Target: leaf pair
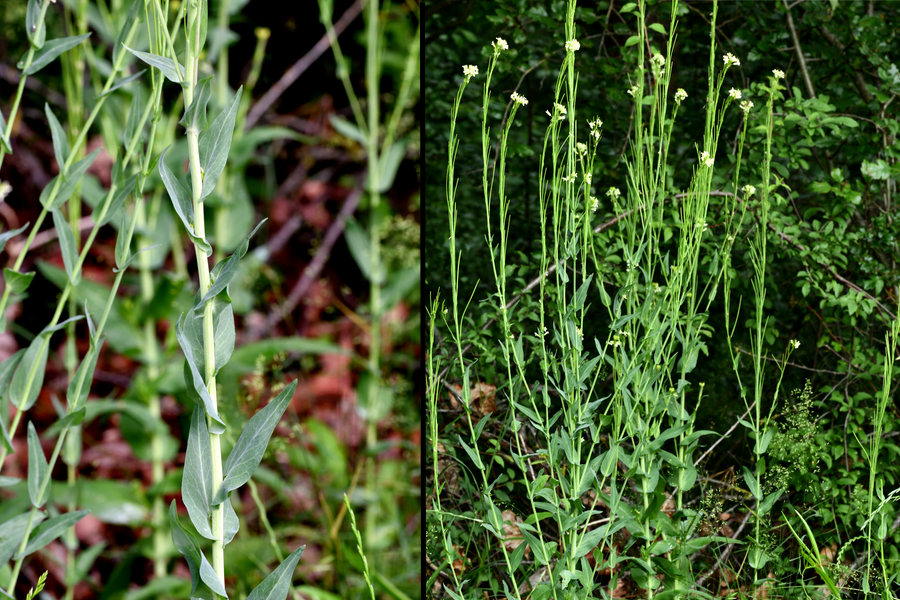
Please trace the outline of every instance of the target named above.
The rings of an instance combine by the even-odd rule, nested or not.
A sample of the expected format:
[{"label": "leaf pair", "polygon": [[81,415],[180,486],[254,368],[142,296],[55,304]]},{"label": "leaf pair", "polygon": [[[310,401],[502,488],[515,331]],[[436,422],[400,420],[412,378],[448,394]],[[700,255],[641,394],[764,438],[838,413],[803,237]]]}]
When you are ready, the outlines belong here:
[{"label": "leaf pair", "polygon": [[280,420],[295,391],[297,382],[293,381],[275,398],[249,420],[227,458],[223,470],[223,481],[219,489],[214,490],[211,469],[212,460],[208,430],[204,410],[197,406],[192,414],[182,484],[182,496],[193,524],[200,535],[211,540],[216,539],[210,526],[211,509],[224,503],[225,513],[225,543],[230,542],[237,530],[238,522],[229,498],[230,492],[245,484],[253,474],[260,463],[275,427]]}]

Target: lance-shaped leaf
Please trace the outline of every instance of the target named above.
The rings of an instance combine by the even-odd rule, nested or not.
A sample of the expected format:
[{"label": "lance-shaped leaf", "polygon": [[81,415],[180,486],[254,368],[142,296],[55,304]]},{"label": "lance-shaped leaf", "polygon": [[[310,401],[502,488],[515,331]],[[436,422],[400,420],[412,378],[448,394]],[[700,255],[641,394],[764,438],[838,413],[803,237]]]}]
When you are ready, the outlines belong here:
[{"label": "lance-shaped leaf", "polygon": [[181,83],[184,70],[180,64],[170,58],[132,49],[123,43],[123,47],[132,54],[150,66],[159,69],[167,79],[175,83]]},{"label": "lance-shaped leaf", "polygon": [[9,230],[0,234],[0,252],[4,249],[5,245],[9,239],[18,235],[26,230],[29,224],[27,223],[20,228],[13,230]]},{"label": "lance-shaped leaf", "polygon": [[239,105],[242,92],[242,86],[236,92],[231,102],[199,136],[199,150],[201,166],[203,170],[203,182],[201,198],[207,197],[214,189],[217,181],[226,163],[231,144],[235,122],[236,113]]},{"label": "lance-shaped leaf", "polygon": [[158,165],[160,175],[172,201],[173,207],[180,218],[192,241],[196,244],[209,256],[212,252],[211,246],[205,239],[196,235],[193,220],[194,216],[190,190],[172,172],[165,163],[165,155],[169,148],[161,153]]},{"label": "lance-shaped leaf", "polygon": [[41,14],[41,0],[28,0],[26,12],[26,32],[29,40],[35,48],[40,49],[44,44],[46,33],[46,29]]},{"label": "lance-shaped leaf", "polygon": [[102,98],[138,79],[146,72],[146,69],[141,69],[141,70],[120,80],[112,86],[105,92],[97,98]]},{"label": "lance-shaped leaf", "polygon": [[6,123],[1,110],[0,110],[0,143],[2,143],[3,150],[8,153],[12,154],[12,151],[8,136]]},{"label": "lance-shaped leaf", "polygon": [[70,412],[75,411],[82,407],[86,400],[91,385],[99,354],[101,344],[96,343],[91,346],[71,379],[67,388],[67,392],[66,396]]},{"label": "lance-shaped leaf", "polygon": [[196,306],[194,310],[198,311],[204,306],[206,302],[213,298],[223,291],[234,277],[237,272],[239,262],[247,253],[249,246],[249,240],[258,230],[267,219],[263,219],[257,225],[248,235],[241,244],[237,247],[232,255],[216,264],[211,273],[212,284],[207,292]]},{"label": "lance-shaped leaf", "polygon": [[192,413],[190,428],[185,457],[184,467],[181,490],[184,503],[187,508],[190,519],[200,535],[211,540],[216,540],[210,525],[210,502],[213,494],[211,469],[212,459],[205,412],[201,407],[197,406]]},{"label": "lance-shaped leaf", "polygon": [[[55,39],[47,42],[40,51],[36,52],[32,60],[32,64],[24,70],[24,75],[32,75],[40,70],[55,59],[64,52],[75,46],[89,37],[91,33],[87,33],[82,35]],[[21,69],[25,67],[24,57],[17,66]]]},{"label": "lance-shaped leaf", "polygon": [[229,496],[222,504],[224,508],[224,532],[223,547],[231,542],[239,529],[239,521],[231,500]]},{"label": "lance-shaped leaf", "polygon": [[[31,517],[31,509],[25,512],[9,519],[0,525],[0,564],[6,564],[18,549],[24,536]],[[37,512],[34,516],[34,520],[31,524],[35,526],[42,522],[45,517],[45,513]]]},{"label": "lance-shaped leaf", "polygon": [[[4,400],[7,396],[9,392],[10,384],[11,380],[16,369],[21,361],[26,351],[24,348],[17,351],[6,359],[0,365],[0,400]],[[6,419],[0,419],[1,423]]]},{"label": "lance-shaped leaf", "polygon": [[290,589],[294,571],[306,546],[304,545],[293,552],[273,571],[248,595],[247,600],[285,600]]},{"label": "lance-shaped leaf", "polygon": [[249,480],[258,466],[264,454],[273,430],[279,421],[292,397],[297,385],[296,379],[250,419],[242,431],[227,459],[224,468],[224,480],[213,501],[213,505],[218,505],[226,499],[229,492],[238,488]]},{"label": "lance-shaped leaf", "polygon": [[[54,177],[44,188],[41,193],[39,198],[42,205],[50,210],[60,207],[65,201],[69,199],[83,176],[96,158],[100,151],[100,147],[91,153],[91,154],[80,160],[70,167],[66,175],[61,174]],[[57,184],[57,180],[61,180],[55,197],[51,198],[52,193]]]},{"label": "lance-shaped leaf", "polygon": [[51,131],[51,136],[54,150],[54,154],[57,161],[60,172],[65,172],[64,168],[69,152],[69,147],[67,137],[60,123],[55,115],[52,111],[48,103],[45,103],[45,112]]},{"label": "lance-shaped leaf", "polygon": [[207,415],[213,422],[210,428],[211,433],[220,434],[225,431],[225,425],[219,416],[215,403],[211,397],[200,369],[202,365],[198,365],[194,357],[202,354],[202,350],[195,348],[192,342],[185,334],[183,320],[185,316],[181,315],[177,321],[175,327],[176,337],[183,351],[191,378],[187,383],[194,389],[203,403]]},{"label": "lance-shaped leaf", "polygon": [[28,462],[27,487],[32,506],[39,508],[45,504],[49,493],[50,486],[46,485],[43,490],[40,489],[43,482],[49,475],[49,467],[38,437],[32,422],[29,422],[27,435],[28,441]]},{"label": "lance-shaped leaf", "polygon": [[58,515],[49,519],[36,528],[32,533],[31,537],[23,552],[15,556],[16,560],[22,556],[27,556],[40,549],[64,533],[71,527],[90,512],[86,510],[80,510]]},{"label": "lance-shaped leaf", "polygon": [[65,320],[53,327],[48,327],[43,330],[33,339],[20,363],[14,372],[9,388],[9,401],[20,410],[29,410],[33,405],[43,384],[49,344],[49,336],[70,322],[83,318],[82,315]]},{"label": "lance-shaped leaf", "polygon": [[[223,298],[215,298],[213,302],[213,320],[215,363],[215,374],[228,362],[234,350],[235,340],[235,328],[232,304]],[[195,354],[193,359],[198,366],[204,365],[203,311],[196,308],[185,316],[184,327],[185,335],[189,340]]]},{"label": "lance-shaped leaf", "polygon": [[194,101],[187,107],[182,118],[179,122],[186,129],[194,129],[198,132],[206,128],[207,124],[206,110],[210,96],[210,83],[212,76],[208,76],[200,80],[195,91]]},{"label": "lance-shaped leaf", "polygon": [[192,584],[191,599],[196,598],[214,600],[210,592],[214,592],[227,598],[227,594],[223,582],[219,579],[212,566],[203,553],[197,541],[191,533],[183,528],[177,514],[176,504],[174,500],[170,503],[169,516],[171,525],[173,542],[177,550],[186,559],[191,575]]},{"label": "lance-shaped leaf", "polygon": [[76,272],[76,268],[78,260],[78,254],[73,233],[71,228],[64,217],[58,209],[53,209],[52,214],[55,228],[57,232],[66,272],[73,285],[77,285],[80,280],[80,272]]}]

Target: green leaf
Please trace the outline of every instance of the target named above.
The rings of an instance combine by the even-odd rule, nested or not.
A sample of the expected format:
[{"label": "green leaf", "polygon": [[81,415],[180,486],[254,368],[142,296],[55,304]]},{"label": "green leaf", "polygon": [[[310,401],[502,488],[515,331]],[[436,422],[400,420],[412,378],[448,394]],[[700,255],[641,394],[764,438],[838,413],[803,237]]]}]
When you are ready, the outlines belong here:
[{"label": "green leaf", "polygon": [[226,428],[225,424],[219,416],[216,404],[212,399],[207,388],[205,380],[201,373],[200,368],[194,356],[202,356],[202,348],[195,348],[192,341],[185,334],[183,321],[186,315],[180,315],[176,323],[175,328],[176,337],[184,353],[189,374],[191,378],[187,383],[198,394],[204,405],[207,414],[213,421],[213,427],[209,427],[211,433],[220,434],[224,432]]},{"label": "green leaf", "polygon": [[392,308],[405,298],[413,289],[417,288],[420,281],[421,268],[418,264],[413,266],[394,272],[383,289],[381,299],[383,309],[388,310]]},{"label": "green leaf", "polygon": [[241,244],[237,247],[232,255],[217,264],[211,272],[212,283],[209,289],[198,304],[193,309],[198,312],[209,300],[215,297],[225,289],[237,273],[239,261],[245,256],[249,246],[249,241],[267,219],[263,219],[257,225],[247,236]]},{"label": "green leaf", "polygon": [[625,43],[625,47],[629,47],[635,45],[637,45],[640,41],[640,37],[637,35],[632,35],[627,39]]},{"label": "green leaf", "polygon": [[182,80],[178,73],[185,73],[180,64],[170,58],[132,49],[123,43],[124,48],[139,59],[149,65],[161,71],[165,77],[174,83],[182,84]]},{"label": "green leaf", "polygon": [[[214,347],[215,353],[215,373],[228,362],[234,349],[235,341],[235,328],[232,304],[220,298],[214,299],[213,314]],[[184,320],[184,333],[190,343],[189,345],[194,353],[193,360],[198,366],[205,365],[203,333],[203,311],[194,310],[188,313]]]},{"label": "green leaf", "polygon": [[224,508],[224,542],[223,546],[229,544],[233,539],[239,529],[239,521],[230,497],[225,499],[222,505]]},{"label": "green leaf", "polygon": [[250,479],[262,459],[273,431],[280,420],[292,397],[298,382],[294,380],[275,398],[249,420],[228,456],[224,466],[224,479],[212,503],[217,505],[225,501],[229,492],[238,488]]},{"label": "green leaf", "polygon": [[[80,43],[89,37],[91,33],[86,33],[82,35],[55,39],[47,42],[42,49],[34,54],[31,65],[24,70],[24,75],[32,75],[36,73],[63,53]],[[24,58],[19,63],[19,68],[24,68]]]},{"label": "green leaf", "polygon": [[[59,207],[70,198],[75,189],[87,170],[95,160],[100,151],[99,147],[89,155],[73,164],[66,175],[61,174],[54,177],[43,189],[40,196],[40,201],[43,206],[49,210],[52,210]],[[57,191],[55,198],[49,198],[57,182],[61,177],[61,182]]]},{"label": "green leaf", "polygon": [[754,474],[745,466],[743,468],[744,478],[750,491],[757,500],[761,499],[761,494],[758,482]]},{"label": "green leaf", "polygon": [[80,280],[80,272],[75,271],[77,264],[79,255],[75,245],[75,240],[72,230],[65,218],[58,209],[53,209],[52,214],[54,223],[58,236],[62,253],[65,269],[70,281],[76,286]]},{"label": "green leaf", "polygon": [[[31,518],[31,509],[25,512],[9,519],[0,526],[0,564],[6,564],[18,549],[25,534]],[[45,514],[41,512],[35,514],[31,525],[35,526],[43,521]]]},{"label": "green leaf", "polygon": [[652,30],[662,34],[663,36],[667,35],[667,32],[664,26],[660,23],[653,23],[649,25],[648,24],[648,28]]},{"label": "green leaf", "polygon": [[217,181],[225,166],[232,141],[236,115],[242,92],[241,86],[235,94],[231,102],[200,135],[199,142],[199,150],[201,166],[203,170],[203,182],[201,199],[207,197],[214,189]]},{"label": "green leaf", "polygon": [[295,568],[306,546],[304,545],[293,552],[273,571],[248,595],[247,600],[285,600],[290,589]]},{"label": "green leaf", "polygon": [[27,486],[30,500],[33,507],[38,508],[42,507],[46,502],[48,497],[50,488],[49,483],[44,489],[42,494],[40,489],[44,480],[48,478],[49,474],[49,467],[38,437],[34,427],[33,422],[29,421],[27,437],[28,443],[28,463]]},{"label": "green leaf", "polygon": [[886,180],[890,179],[891,175],[890,167],[886,161],[882,159],[878,159],[873,162],[867,161],[863,161],[861,167],[861,171],[866,177],[877,180]]},{"label": "green leaf", "polygon": [[48,341],[42,333],[32,340],[12,378],[9,393],[9,401],[13,406],[26,411],[32,407],[43,383],[48,352]]},{"label": "green leaf", "polygon": [[111,94],[115,91],[140,78],[146,71],[146,69],[141,69],[135,73],[124,78],[120,80],[112,86],[105,92],[99,96],[98,95],[98,99],[107,96]]},{"label": "green leaf", "polygon": [[400,140],[392,144],[388,151],[380,156],[379,165],[379,177],[377,189],[377,193],[383,193],[389,190],[392,186],[399,167],[406,152],[406,140]]},{"label": "green leaf", "polygon": [[76,523],[89,513],[85,510],[80,510],[54,516],[40,525],[32,532],[32,536],[23,552],[16,556],[17,559],[22,556],[27,556],[40,549],[64,533]]},{"label": "green leaf", "polygon": [[191,575],[192,585],[191,598],[213,599],[209,593],[211,591],[227,598],[224,584],[217,576],[212,566],[206,558],[194,536],[183,528],[178,517],[174,499],[170,504],[169,513],[173,542],[177,550],[186,559]]},{"label": "green leaf", "polygon": [[633,2],[628,2],[621,8],[619,12],[624,14],[625,13],[629,13],[634,11],[637,7],[637,3]]},{"label": "green leaf", "polygon": [[332,113],[329,118],[335,130],[342,135],[348,138],[356,141],[365,146],[367,145],[367,139],[357,126],[347,120]]},{"label": "green leaf", "polygon": [[34,272],[22,273],[18,272],[6,267],[4,270],[4,279],[12,294],[19,294],[25,292],[30,285],[35,273]]},{"label": "green leaf", "polygon": [[27,223],[20,228],[13,230],[9,230],[0,234],[0,252],[4,249],[5,245],[9,239],[18,235],[26,230],[29,224]]},{"label": "green leaf", "polygon": [[211,75],[201,79],[195,90],[194,100],[191,104],[185,111],[179,123],[181,125],[187,129],[194,129],[199,132],[206,127],[207,123],[206,111],[210,95],[210,82],[212,77]]},{"label": "green leaf", "polygon": [[11,154],[12,152],[11,146],[9,141],[6,122],[3,116],[2,111],[0,111],[0,143],[3,149],[6,153]]},{"label": "green leaf", "polygon": [[180,218],[191,239],[206,255],[212,255],[212,249],[209,243],[195,233],[193,220],[194,218],[193,207],[190,190],[173,174],[165,162],[165,155],[171,146],[163,151],[158,162],[159,172],[176,212]]},{"label": "green leaf", "polygon": [[46,33],[46,28],[41,17],[41,0],[28,0],[26,15],[26,32],[29,40],[36,49],[40,49],[44,44]]},{"label": "green leaf", "polygon": [[66,396],[69,410],[75,410],[84,405],[90,389],[100,350],[103,341],[99,341],[92,344],[69,383]]},{"label": "green leaf", "polygon": [[60,123],[55,115],[52,111],[48,103],[45,103],[45,113],[50,127],[54,153],[60,172],[65,173],[65,165],[69,152],[69,147],[67,137]]},{"label": "green leaf", "polygon": [[372,265],[370,249],[370,241],[368,233],[359,224],[354,218],[348,218],[345,225],[344,237],[348,245],[348,247],[363,275],[370,281],[377,284],[383,284],[385,279],[383,265]]},{"label": "green leaf", "polygon": [[784,493],[785,489],[783,488],[769,493],[760,504],[757,512],[760,517],[765,516],[771,509],[774,504],[780,497]]},{"label": "green leaf", "polygon": [[183,502],[187,508],[190,519],[200,535],[211,540],[216,540],[210,525],[210,502],[213,493],[211,468],[212,462],[209,434],[206,423],[205,411],[197,405],[192,413],[189,435],[187,443],[181,489]]}]

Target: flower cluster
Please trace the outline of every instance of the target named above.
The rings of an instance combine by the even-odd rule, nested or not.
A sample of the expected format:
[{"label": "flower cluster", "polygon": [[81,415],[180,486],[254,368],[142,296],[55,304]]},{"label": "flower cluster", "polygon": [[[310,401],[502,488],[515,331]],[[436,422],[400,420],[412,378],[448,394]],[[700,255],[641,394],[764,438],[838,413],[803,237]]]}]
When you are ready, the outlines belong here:
[{"label": "flower cluster", "polygon": [[676,103],[680,104],[683,100],[687,98],[688,96],[687,92],[682,88],[678,88],[675,94],[674,98]]},{"label": "flower cluster", "polygon": [[598,198],[594,196],[590,196],[589,200],[590,202],[590,209],[592,213],[596,212],[599,206],[599,202]]},{"label": "flower cluster", "polygon": [[479,74],[479,70],[477,66],[473,65],[463,65],[463,72],[466,79],[467,84],[471,79]]},{"label": "flower cluster", "polygon": [[494,55],[499,55],[500,51],[505,51],[509,49],[508,43],[502,38],[498,37],[493,43],[492,41],[492,46],[494,50]]},{"label": "flower cluster", "polygon": [[633,85],[627,92],[630,96],[635,97],[635,94],[637,94],[639,89],[637,85]]},{"label": "flower cluster", "polygon": [[572,183],[577,179],[577,175],[575,173],[571,173],[567,176],[562,176],[561,180],[566,183]]},{"label": "flower cluster", "polygon": [[589,127],[590,131],[590,135],[594,138],[595,141],[599,141],[600,137],[600,130],[603,124],[602,120],[599,119],[599,117],[595,117],[594,119],[588,122]]},{"label": "flower cluster", "polygon": [[732,87],[729,91],[729,97],[734,100],[740,100],[742,96],[742,94],[740,90],[733,88]]},{"label": "flower cluster", "polygon": [[584,156],[587,152],[587,146],[585,143],[581,142],[577,142],[576,145],[576,150],[578,154]]},{"label": "flower cluster", "polygon": [[567,52],[574,53],[580,49],[580,41],[573,39],[565,42],[565,48]]},{"label": "flower cluster", "polygon": [[513,92],[511,96],[512,101],[517,104],[526,105],[528,104],[528,99],[523,96],[517,93],[518,92]]},{"label": "flower cluster", "polygon": [[742,111],[743,111],[746,116],[755,104],[752,101],[748,100],[744,100],[743,102],[742,100],[740,107]]},{"label": "flower cluster", "polygon": [[621,195],[621,194],[620,190],[616,187],[611,187],[607,190],[606,195],[609,197],[614,200],[618,199]]},{"label": "flower cluster", "polygon": [[792,349],[797,349],[800,347],[800,343],[799,340],[793,339],[791,339],[789,343],[794,348]]},{"label": "flower cluster", "polygon": [[544,326],[542,330],[537,332],[537,336],[542,338],[549,334],[549,332],[546,326]]},{"label": "flower cluster", "polygon": [[732,66],[740,66],[740,60],[731,53],[730,52],[723,55],[723,61],[725,68]]},{"label": "flower cluster", "polygon": [[659,53],[655,53],[650,59],[651,65],[658,69],[662,69],[665,64],[666,60],[664,56]]},{"label": "flower cluster", "polygon": [[773,72],[773,75],[776,80],[783,79],[785,76],[785,74],[782,70],[778,69],[773,69],[772,74]]},{"label": "flower cluster", "polygon": [[756,190],[755,186],[748,184],[747,184],[742,187],[742,193],[743,191],[745,197],[747,198],[755,194]]},{"label": "flower cluster", "polygon": [[714,163],[714,158],[706,151],[702,151],[700,157],[700,162],[706,166],[711,168]]},{"label": "flower cluster", "polygon": [[592,180],[592,174],[590,173],[585,173],[584,178],[585,182],[588,186],[591,184]]}]

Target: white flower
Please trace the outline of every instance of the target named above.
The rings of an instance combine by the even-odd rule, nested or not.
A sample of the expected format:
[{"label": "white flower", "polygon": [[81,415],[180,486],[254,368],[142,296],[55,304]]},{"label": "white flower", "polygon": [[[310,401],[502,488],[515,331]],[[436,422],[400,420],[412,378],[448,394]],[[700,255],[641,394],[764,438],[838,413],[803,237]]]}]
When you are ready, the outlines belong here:
[{"label": "white flower", "polygon": [[578,40],[573,39],[565,42],[565,48],[567,52],[574,53],[580,49],[580,44]]},{"label": "white flower", "polygon": [[740,60],[731,53],[729,52],[723,56],[723,63],[726,68],[730,66],[740,66]]},{"label": "white flower", "polygon": [[599,206],[599,199],[594,196],[590,196],[589,200],[590,202],[590,209],[592,213],[596,212]]},{"label": "white flower", "polygon": [[494,50],[494,54],[497,55],[501,52],[509,49],[508,43],[502,38],[498,37],[496,41],[492,42],[492,46]]},{"label": "white flower", "polygon": [[756,190],[755,186],[748,184],[747,184],[742,187],[742,193],[743,191],[745,197],[749,198],[751,196],[755,194]]},{"label": "white flower", "polygon": [[754,105],[753,101],[748,100],[744,100],[743,102],[742,100],[740,107],[742,111],[747,115]]},{"label": "white flower", "polygon": [[570,183],[574,182],[577,178],[577,176],[575,173],[571,173],[567,176],[563,176],[561,179],[563,182]]},{"label": "white flower", "polygon": [[511,98],[515,104],[528,105],[528,99],[521,95],[516,92],[512,92]]},{"label": "white flower", "polygon": [[620,190],[616,187],[611,187],[607,190],[606,195],[612,199],[618,199],[621,195],[621,194]]},{"label": "white flower", "polygon": [[650,60],[651,64],[661,69],[665,65],[666,59],[661,53],[657,53],[652,56]]},{"label": "white flower", "polygon": [[590,185],[592,181],[592,174],[590,173],[586,173],[584,176],[585,181],[587,185]]},{"label": "white flower", "polygon": [[683,100],[687,98],[688,94],[687,93],[683,88],[679,88],[676,92],[674,98],[676,102],[680,104]]},{"label": "white flower", "polygon": [[472,78],[479,74],[479,68],[475,65],[463,65],[463,72],[467,83]]},{"label": "white flower", "polygon": [[594,141],[599,141],[601,135],[600,130],[603,124],[602,120],[599,119],[599,117],[595,117],[594,119],[588,122],[589,127],[590,131],[590,135],[596,140]]},{"label": "white flower", "polygon": [[577,142],[576,145],[576,149],[580,156],[586,154],[587,150],[587,146],[585,143],[581,142]]},{"label": "white flower", "polygon": [[638,87],[637,85],[633,85],[627,92],[630,96],[634,97],[637,92],[638,94]]},{"label": "white flower", "polygon": [[773,72],[773,75],[776,80],[783,79],[785,76],[785,74],[782,70],[778,69],[773,69],[772,74]]},{"label": "white flower", "polygon": [[583,335],[582,331],[580,327],[576,326],[575,328],[575,332],[579,339],[583,339]]},{"label": "white flower", "polygon": [[741,91],[737,89],[733,88],[732,87],[729,91],[729,97],[734,100],[740,100],[742,96]]},{"label": "white flower", "polygon": [[549,334],[549,332],[545,325],[542,330],[537,332],[537,336],[542,338]]},{"label": "white flower", "polygon": [[704,165],[708,167],[712,167],[714,163],[714,158],[706,151],[702,151],[700,157],[700,162],[704,164]]},{"label": "white flower", "polygon": [[567,108],[563,105],[559,103],[554,103],[554,111],[560,115],[560,120],[564,120],[567,113]]},{"label": "white flower", "polygon": [[799,340],[793,339],[789,342],[793,349],[798,349],[800,346],[800,344]]}]

